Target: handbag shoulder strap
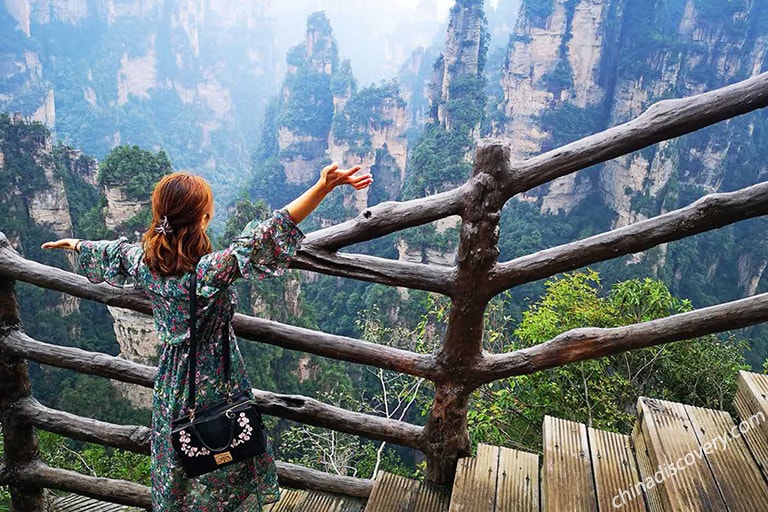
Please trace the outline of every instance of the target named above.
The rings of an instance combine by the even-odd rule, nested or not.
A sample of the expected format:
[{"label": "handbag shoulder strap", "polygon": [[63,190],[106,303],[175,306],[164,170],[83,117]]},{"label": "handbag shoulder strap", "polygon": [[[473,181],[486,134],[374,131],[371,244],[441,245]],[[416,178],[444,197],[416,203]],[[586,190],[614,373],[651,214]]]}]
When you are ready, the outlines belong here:
[{"label": "handbag shoulder strap", "polygon": [[197,350],[197,304],[196,281],[196,269],[193,269],[189,287],[190,303],[189,332],[190,332],[189,349],[188,380],[188,394],[186,402],[187,407],[190,414],[194,414],[196,397]]},{"label": "handbag shoulder strap", "polygon": [[[189,331],[190,331],[189,352],[188,381],[188,394],[186,402],[187,408],[193,420],[196,403],[196,385],[197,363],[197,290],[196,286],[197,278],[196,268],[192,273],[189,286],[190,306]],[[231,358],[230,341],[229,336],[225,334],[222,348],[224,377],[230,399],[232,394],[231,387]]]}]

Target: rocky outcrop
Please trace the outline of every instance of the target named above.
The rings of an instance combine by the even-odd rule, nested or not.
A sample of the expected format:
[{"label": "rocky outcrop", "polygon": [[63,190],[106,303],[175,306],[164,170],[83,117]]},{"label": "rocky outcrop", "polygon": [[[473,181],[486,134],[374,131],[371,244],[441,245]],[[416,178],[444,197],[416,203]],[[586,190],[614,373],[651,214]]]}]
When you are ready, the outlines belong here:
[{"label": "rocky outcrop", "polygon": [[319,169],[327,162],[328,136],[334,111],[343,105],[349,95],[349,88],[345,88],[337,94],[331,93],[331,80],[339,66],[338,51],[330,24],[324,13],[319,12],[309,16],[304,43],[295,47],[289,52],[288,61],[289,65],[281,92],[282,115],[279,121],[277,141],[279,152],[279,160],[284,170],[286,180],[290,183],[307,183],[316,177]]},{"label": "rocky outcrop", "polygon": [[[557,0],[525,4],[510,41],[501,83],[504,93],[503,122],[496,124],[498,134],[513,137],[513,158],[522,159],[631,119],[661,99],[691,95],[722,86],[766,70],[768,28],[765,24],[765,8],[758,1],[720,2],[705,0],[681,0],[664,4],[615,0]],[[768,167],[762,158],[749,157],[755,133],[762,133],[763,120],[754,117],[730,120],[687,137],[665,142],[528,192],[527,199],[538,200],[543,212],[568,212],[588,197],[597,198],[616,212],[615,228],[685,205],[703,193],[740,187],[759,181]],[[754,293],[764,269],[759,258],[742,256],[738,262],[739,285],[745,294]],[[665,247],[658,262],[650,264],[655,270],[664,265],[668,254]],[[714,262],[710,271],[715,273],[723,262]]]},{"label": "rocky outcrop", "polygon": [[331,29],[330,23],[324,13],[321,12],[311,15],[308,21],[305,39],[306,55],[306,61],[309,70],[315,73],[330,75],[334,73],[338,64],[338,48]]},{"label": "rocky outcrop", "polygon": [[151,364],[156,363],[160,342],[154,326],[154,322],[151,316],[144,315],[128,310],[109,306],[108,309],[114,320],[114,331],[120,345],[121,350],[120,357],[144,364]]},{"label": "rocky outcrop", "polygon": [[[67,238],[73,236],[73,226],[63,169],[73,153],[71,149],[61,146],[53,147],[51,139],[47,132],[31,124],[20,115],[13,118],[3,117],[0,129],[3,133],[0,147],[5,147],[9,156],[0,150],[0,176],[4,177],[0,200],[5,204],[0,204],[3,214],[12,217],[2,229],[7,234],[14,248],[23,253],[25,249],[33,250],[28,240],[35,240],[35,244],[39,243],[35,231],[42,230],[51,238]],[[61,316],[66,317],[79,310],[79,299],[71,295],[57,294],[52,308]],[[67,250],[64,254],[71,270],[75,268],[77,255]],[[77,326],[72,326],[70,334],[77,335]]]},{"label": "rocky outcrop", "polygon": [[[398,199],[404,181],[408,148],[406,134],[409,125],[405,101],[401,98],[396,84],[383,84],[364,89],[354,94],[336,114],[328,146],[328,154],[331,160],[340,162],[345,167],[360,165],[370,170],[376,183],[375,190],[382,190],[375,202]],[[355,193],[354,208],[355,213],[360,212],[369,206],[369,199],[372,189],[368,188]]]},{"label": "rocky outcrop", "polygon": [[487,42],[486,24],[483,6],[483,2],[474,0],[458,0],[451,11],[444,50],[442,56],[437,62],[434,68],[435,72],[433,90],[433,99],[437,100],[437,120],[450,130],[453,124],[449,110],[446,108],[454,93],[452,86],[457,79],[464,76],[476,76],[482,72],[482,60],[486,58],[484,46]]},{"label": "rocky outcrop", "polygon": [[[323,13],[315,13],[309,17],[304,43],[293,48],[288,56],[289,67],[280,97],[280,113],[276,119],[275,139],[279,161],[288,184],[305,184],[316,178],[319,170],[330,161],[336,161],[343,167],[361,165],[371,170],[377,183],[382,183],[376,200],[397,198],[402,187],[408,150],[405,133],[409,125],[407,110],[396,83],[387,83],[358,90],[349,61],[340,62],[337,47],[330,24]],[[348,191],[343,200],[344,216],[354,215],[368,206],[370,190]]]},{"label": "rocky outcrop", "polygon": [[115,231],[117,227],[133,217],[149,206],[149,200],[139,201],[134,198],[128,196],[122,187],[106,185],[102,187],[102,191],[106,198],[108,206],[106,211],[105,220],[107,229]]},{"label": "rocky outcrop", "polygon": [[758,286],[768,264],[768,258],[763,255],[756,255],[751,253],[741,254],[738,260],[738,285],[745,296],[750,296],[755,295]]},{"label": "rocky outcrop", "polygon": [[[764,58],[768,29],[756,25],[760,7],[754,2],[721,6],[727,18],[716,20],[697,12],[697,6],[711,3],[688,0],[679,18],[667,21],[672,32],[667,41],[676,41],[677,47],[670,44],[644,57],[641,65],[619,74],[610,112],[610,125],[626,121],[663,97],[694,94],[738,80],[760,70],[765,64]],[[603,201],[618,212],[617,227],[643,218],[649,213],[633,207],[632,198],[653,197],[661,205],[664,201],[664,188],[673,177],[681,183],[711,191],[720,190],[723,182],[731,181],[729,174],[747,171],[754,178],[740,182],[757,181],[759,169],[744,171],[729,163],[739,158],[740,144],[732,145],[727,141],[749,139],[750,127],[737,127],[739,120],[732,120],[707,130],[704,134],[672,143],[659,145],[642,156],[638,155],[606,164],[599,174],[598,185]],[[625,51],[631,51],[644,42],[635,29]],[[755,34],[755,38],[745,38],[745,30]],[[639,12],[629,11],[628,16],[637,16]]]},{"label": "rocky outcrop", "polygon": [[117,77],[117,104],[122,106],[127,103],[130,95],[143,99],[149,98],[151,90],[158,86],[157,77],[158,73],[157,66],[157,57],[155,53],[155,41],[153,36],[150,40],[149,51],[144,55],[134,58],[129,57],[128,53],[124,53],[120,59],[120,66]]},{"label": "rocky outcrop", "polygon": [[251,305],[252,315],[267,319],[285,321],[294,318],[300,318],[304,312],[301,299],[301,282],[305,280],[304,273],[290,271],[280,281],[269,285],[273,288],[277,288],[279,295],[276,302],[267,299],[259,283],[251,283],[249,300]]},{"label": "rocky outcrop", "polygon": [[[238,179],[233,173],[216,172],[220,166],[229,169],[247,168],[266,98],[275,92],[278,64],[270,22],[265,12],[271,2],[240,2],[229,0],[218,2],[142,0],[90,2],[83,0],[6,0],[0,7],[19,30],[0,57],[0,106],[3,110],[18,111],[59,131],[58,135],[100,158],[118,143],[165,146],[178,167],[192,169],[217,182]],[[49,45],[65,33],[77,44]]]},{"label": "rocky outcrop", "polygon": [[485,14],[483,8],[483,3],[469,0],[458,0],[451,10],[451,14],[445,39],[445,48],[443,52],[443,57],[436,68],[437,78],[435,85],[435,91],[439,90],[440,99],[437,110],[438,121],[442,123],[450,130],[452,125],[451,115],[446,107],[453,95],[451,86],[457,78],[466,75],[472,76],[482,72],[481,59],[485,58],[483,45],[487,36],[485,32]]},{"label": "rocky outcrop", "polygon": [[328,144],[327,138],[313,135],[306,135],[298,133],[285,127],[280,127],[278,133],[278,142],[281,153],[280,161],[284,169],[286,181],[290,183],[299,184],[307,183],[317,176],[318,169],[322,166]]},{"label": "rocky outcrop", "polygon": [[54,129],[56,122],[56,113],[54,95],[54,91],[49,89],[42,103],[38,109],[32,114],[31,118],[35,121],[41,122],[49,128]]},{"label": "rocky outcrop", "polygon": [[[156,364],[161,344],[155,329],[152,317],[129,310],[109,306],[108,310],[114,321],[113,328],[120,350],[119,357],[140,363],[149,365]],[[144,388],[115,381],[111,381],[117,390],[136,407],[151,408],[152,391]]]},{"label": "rocky outcrop", "polygon": [[52,155],[53,151],[50,139],[46,139],[44,146],[34,156],[36,163],[43,169],[48,186],[35,191],[28,199],[28,212],[30,217],[36,225],[48,228],[61,238],[71,237],[73,228],[67,196],[62,178],[55,173],[54,163]]},{"label": "rocky outcrop", "polygon": [[[562,129],[554,123],[541,123],[542,117],[568,104],[580,109],[600,108],[606,93],[600,82],[602,70],[611,54],[605,47],[605,39],[616,36],[609,24],[617,17],[610,2],[603,0],[584,0],[575,2],[555,0],[551,12],[545,19],[524,15],[519,18],[508,48],[508,57],[502,73],[502,87],[504,94],[503,109],[506,121],[501,130],[505,134],[514,134],[515,143],[512,147],[513,159],[523,159],[541,152],[553,136],[553,130]],[[550,184],[544,195],[542,210],[546,212],[568,211],[591,193],[592,185],[577,176],[567,176]],[[568,142],[567,137],[558,137],[561,142]]]}]

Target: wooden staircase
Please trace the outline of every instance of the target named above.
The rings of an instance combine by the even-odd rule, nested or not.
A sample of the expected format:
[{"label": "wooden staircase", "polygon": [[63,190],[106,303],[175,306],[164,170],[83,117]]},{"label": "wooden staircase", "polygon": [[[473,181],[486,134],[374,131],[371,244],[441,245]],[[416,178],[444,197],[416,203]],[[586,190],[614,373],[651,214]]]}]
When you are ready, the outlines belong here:
[{"label": "wooden staircase", "polygon": [[361,499],[344,496],[335,495],[312,491],[282,489],[281,492],[281,498],[279,502],[264,507],[264,512],[362,512],[365,506],[365,501]]},{"label": "wooden staircase", "polygon": [[383,472],[378,474],[368,501],[310,491],[283,490],[281,502],[264,507],[265,512],[674,512],[768,512],[768,376],[740,371],[735,406],[741,421],[736,421],[726,412],[643,397],[638,400],[638,419],[630,436],[589,428],[585,425],[548,416],[543,423],[543,455],[480,444],[475,457],[459,459],[452,494],[424,483]]},{"label": "wooden staircase", "polygon": [[630,436],[593,429],[582,424],[551,417],[545,417],[543,428],[543,455],[485,445],[478,445],[477,456],[459,460],[450,503],[445,497],[427,506],[417,506],[419,492],[437,493],[416,482],[383,473],[377,478],[365,512],[763,512],[768,512],[768,376],[740,371],[735,406],[740,418],[738,423],[726,412],[643,397],[638,400],[638,420]]},{"label": "wooden staircase", "polygon": [[740,419],[739,424],[726,412],[642,397],[638,401],[638,419],[631,437],[590,428],[582,424],[549,417],[544,420],[543,466],[538,473],[538,455],[480,445],[476,459],[461,459],[458,468],[449,512],[603,512],[607,511],[636,512],[768,512],[768,376],[740,371],[735,403]]}]

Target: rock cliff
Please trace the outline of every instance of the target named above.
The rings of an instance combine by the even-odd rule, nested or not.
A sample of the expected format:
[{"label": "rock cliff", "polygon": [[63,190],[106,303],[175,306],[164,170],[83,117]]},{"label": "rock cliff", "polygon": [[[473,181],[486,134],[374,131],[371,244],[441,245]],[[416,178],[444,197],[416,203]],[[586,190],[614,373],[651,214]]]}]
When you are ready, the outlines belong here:
[{"label": "rock cliff", "polygon": [[[327,208],[320,212],[323,222],[336,221],[356,214],[371,203],[370,193],[376,201],[398,198],[403,183],[408,149],[405,133],[409,126],[406,104],[395,81],[359,89],[349,61],[339,59],[339,51],[330,22],[322,12],[309,16],[304,42],[291,49],[287,56],[288,70],[273,112],[266,119],[264,148],[257,157],[257,178],[271,183],[257,191],[256,196],[266,196],[276,204],[290,199],[285,191],[285,182],[297,192],[316,179],[321,168],[335,160],[345,167],[359,164],[371,169],[375,176],[375,188],[354,193],[350,191],[333,206],[341,208],[333,213]],[[277,168],[271,165],[276,160]]]},{"label": "rock cliff", "polygon": [[89,2],[85,0],[6,0],[0,7],[0,28],[9,43],[0,50],[0,109],[19,112],[40,121],[87,152],[101,159],[115,144],[137,144],[149,147],[164,147],[178,167],[191,168],[222,183],[238,181],[230,170],[247,168],[255,131],[267,97],[276,90],[274,76],[279,66],[274,50],[274,38],[267,15],[271,2],[202,2],[191,0],[170,3],[157,0]]},{"label": "rock cliff", "polygon": [[[768,16],[765,4],[757,1],[723,2],[711,0],[673,0],[666,2],[614,0],[533,0],[525,2],[509,44],[501,82],[505,97],[501,105],[504,121],[496,126],[496,133],[514,138],[514,158],[525,158],[628,120],[661,99],[691,95],[731,83],[768,69],[766,54],[768,39]],[[743,118],[735,119],[682,138],[657,145],[530,191],[526,199],[539,202],[542,213],[568,212],[587,199],[598,200],[616,212],[615,228],[682,206],[708,191],[729,190],[759,181],[766,171],[766,163],[755,155],[767,122],[764,112]],[[737,272],[743,294],[753,293],[764,270],[765,256],[751,253],[740,258]],[[664,267],[666,252],[662,249],[654,268]]]},{"label": "rock cliff", "polygon": [[[62,145],[54,145],[49,132],[43,127],[20,115],[10,116],[0,114],[0,173],[2,185],[0,195],[0,215],[5,219],[2,228],[17,250],[28,257],[33,257],[40,252],[39,244],[45,240],[73,237],[73,226],[72,208],[68,196],[68,184],[77,179],[83,180],[95,174],[95,162],[77,151]],[[57,294],[53,305],[61,316],[68,316],[79,310],[79,299],[71,296]],[[51,254],[55,258],[63,257],[70,270],[75,269],[76,255],[70,252]]]}]

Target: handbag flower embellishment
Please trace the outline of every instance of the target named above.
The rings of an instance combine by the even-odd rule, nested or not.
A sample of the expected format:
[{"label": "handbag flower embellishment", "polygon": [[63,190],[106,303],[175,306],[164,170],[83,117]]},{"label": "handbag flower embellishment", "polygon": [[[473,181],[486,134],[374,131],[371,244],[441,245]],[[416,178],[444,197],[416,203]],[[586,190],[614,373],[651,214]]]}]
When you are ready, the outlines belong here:
[{"label": "handbag flower embellishment", "polygon": [[238,425],[243,429],[237,437],[237,438],[232,441],[231,446],[235,447],[245,443],[250,440],[253,432],[253,428],[250,424],[250,420],[244,412],[241,412],[237,419]]},{"label": "handbag flower embellishment", "polygon": [[182,452],[188,457],[197,457],[210,455],[210,451],[203,447],[199,448],[191,444],[191,438],[187,431],[185,429],[179,433],[180,448]]}]

